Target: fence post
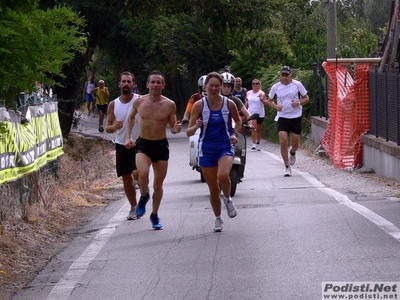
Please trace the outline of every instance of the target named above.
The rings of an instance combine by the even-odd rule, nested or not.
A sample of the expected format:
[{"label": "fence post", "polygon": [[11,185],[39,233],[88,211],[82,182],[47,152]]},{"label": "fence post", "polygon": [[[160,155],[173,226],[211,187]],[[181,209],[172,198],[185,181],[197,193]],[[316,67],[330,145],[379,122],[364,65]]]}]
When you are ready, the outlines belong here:
[{"label": "fence post", "polygon": [[[313,90],[314,104],[314,111],[317,112],[318,110],[318,104],[320,100],[319,101],[317,90],[317,75],[318,77],[317,68],[317,62],[314,62],[312,66],[313,68],[313,84],[314,92]],[[320,116],[321,118],[321,115]]]},{"label": "fence post", "polygon": [[385,137],[387,143],[389,140],[389,122],[388,117],[389,111],[388,98],[388,65],[386,64],[384,69],[385,75],[384,77],[385,81],[385,121]]},{"label": "fence post", "polygon": [[[326,73],[325,74],[325,100],[326,98],[325,105],[325,112],[326,120],[328,120],[329,116],[328,108],[329,94],[330,87],[329,84],[329,79]],[[320,78],[322,78],[322,69],[324,73],[325,72],[323,69],[321,63],[320,66]],[[321,95],[322,93],[322,83],[321,85]],[[322,114],[322,105],[320,109],[321,111]]]}]

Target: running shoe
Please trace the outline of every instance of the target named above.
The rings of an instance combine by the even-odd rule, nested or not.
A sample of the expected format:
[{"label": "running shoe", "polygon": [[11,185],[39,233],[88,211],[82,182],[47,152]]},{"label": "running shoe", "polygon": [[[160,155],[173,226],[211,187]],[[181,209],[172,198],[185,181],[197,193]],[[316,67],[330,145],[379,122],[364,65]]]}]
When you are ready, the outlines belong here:
[{"label": "running shoe", "polygon": [[286,169],[285,170],[284,177],[290,177],[292,175],[291,172],[291,168],[292,167],[288,166],[284,168]]},{"label": "running shoe", "polygon": [[104,130],[103,126],[100,126],[99,128],[99,132],[104,132]]},{"label": "running shoe", "polygon": [[136,212],[136,206],[131,206],[131,208],[128,217],[127,215],[127,220],[134,220],[138,219]]},{"label": "running shoe", "polygon": [[160,222],[160,217],[159,219],[158,215],[152,213],[150,216],[150,220],[152,224],[153,229],[157,230],[161,230],[163,227],[161,223]]},{"label": "running shoe", "polygon": [[256,144],[254,143],[251,148],[252,150],[256,150]]},{"label": "running shoe", "polygon": [[218,217],[220,218],[216,218],[215,223],[214,232],[219,232],[223,231],[224,225],[224,221],[222,217]]},{"label": "running shoe", "polygon": [[289,152],[289,157],[290,155],[289,159],[289,163],[291,167],[292,166],[295,164],[296,160],[296,156],[295,152],[293,155],[290,150]]},{"label": "running shoe", "polygon": [[139,182],[135,180],[133,182],[134,188],[135,190],[139,190],[140,189]]},{"label": "running shoe", "polygon": [[136,207],[136,213],[138,217],[141,217],[145,215],[146,211],[146,205],[150,197],[149,193],[147,193],[147,195],[145,197],[141,196],[138,205]]},{"label": "running shoe", "polygon": [[232,197],[226,198],[223,196],[224,203],[226,207],[228,216],[231,218],[233,218],[237,215],[236,208],[231,198]]},{"label": "running shoe", "polygon": [[261,151],[261,148],[259,143],[257,144],[256,145],[256,149],[257,151]]}]

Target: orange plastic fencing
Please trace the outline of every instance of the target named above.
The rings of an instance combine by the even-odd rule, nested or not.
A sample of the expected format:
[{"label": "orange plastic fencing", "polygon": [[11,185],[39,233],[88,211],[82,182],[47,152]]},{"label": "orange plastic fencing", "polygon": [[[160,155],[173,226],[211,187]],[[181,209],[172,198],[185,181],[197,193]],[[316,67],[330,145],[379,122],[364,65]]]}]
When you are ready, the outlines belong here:
[{"label": "orange plastic fencing", "polygon": [[324,62],[323,67],[329,78],[329,87],[328,104],[329,122],[321,143],[326,153],[333,162],[334,166],[341,169],[348,167],[355,167],[362,163],[362,145],[361,141],[362,137],[369,129],[369,100],[368,79],[369,65],[356,65],[354,71],[354,80],[345,67],[338,65]]}]

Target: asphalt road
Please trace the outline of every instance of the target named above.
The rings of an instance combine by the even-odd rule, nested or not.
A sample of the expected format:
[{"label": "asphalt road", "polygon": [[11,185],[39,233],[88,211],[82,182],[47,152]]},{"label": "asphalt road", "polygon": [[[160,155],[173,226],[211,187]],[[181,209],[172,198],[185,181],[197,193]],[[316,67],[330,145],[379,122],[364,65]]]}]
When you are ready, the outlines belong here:
[{"label": "asphalt road", "polygon": [[[225,231],[213,234],[214,218],[209,202],[207,185],[200,182],[200,174],[190,168],[188,140],[184,131],[176,136],[168,135],[170,144],[170,157],[168,174],[164,186],[164,196],[159,213],[164,229],[160,231],[152,230],[148,212],[141,220],[126,221],[129,207],[125,198],[115,201],[97,218],[82,230],[81,234],[67,248],[54,258],[29,286],[15,296],[13,300],[32,299],[163,299],[170,300],[259,299],[306,300],[322,298],[322,282],[400,282],[400,202],[375,200],[353,202],[348,196],[327,187],[309,174],[293,167],[293,177],[283,177],[282,159],[267,151],[248,151],[247,163],[243,182],[239,184],[234,200],[238,211],[237,218],[229,219],[224,209]],[[112,135],[98,133],[96,119],[85,118],[88,127],[82,133],[112,139]]]}]

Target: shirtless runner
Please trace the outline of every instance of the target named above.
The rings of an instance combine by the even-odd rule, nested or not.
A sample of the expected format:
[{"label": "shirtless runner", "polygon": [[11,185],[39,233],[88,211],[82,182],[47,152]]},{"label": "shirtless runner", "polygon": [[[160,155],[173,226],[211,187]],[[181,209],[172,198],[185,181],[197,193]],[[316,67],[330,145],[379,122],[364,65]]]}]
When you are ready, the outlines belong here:
[{"label": "shirtless runner", "polygon": [[[162,95],[162,92],[165,87],[165,80],[162,74],[158,71],[153,71],[148,77],[146,85],[149,91],[149,94],[139,97],[134,103],[128,121],[128,133],[125,145],[128,149],[134,147],[136,150],[136,164],[139,174],[139,181],[141,196],[136,209],[137,216],[140,217],[144,215],[146,211],[146,204],[150,197],[148,188],[150,167],[152,165],[154,173],[153,191],[153,206],[150,218],[153,228],[157,230],[162,229],[158,212],[163,194],[163,182],[167,173],[169,154],[169,144],[166,135],[167,124],[169,124],[171,129],[171,133],[175,134],[180,132],[182,127],[181,122],[177,120],[176,113],[176,106],[173,101]],[[135,125],[134,121],[137,114],[139,114],[139,138],[135,141],[130,137]]]}]

